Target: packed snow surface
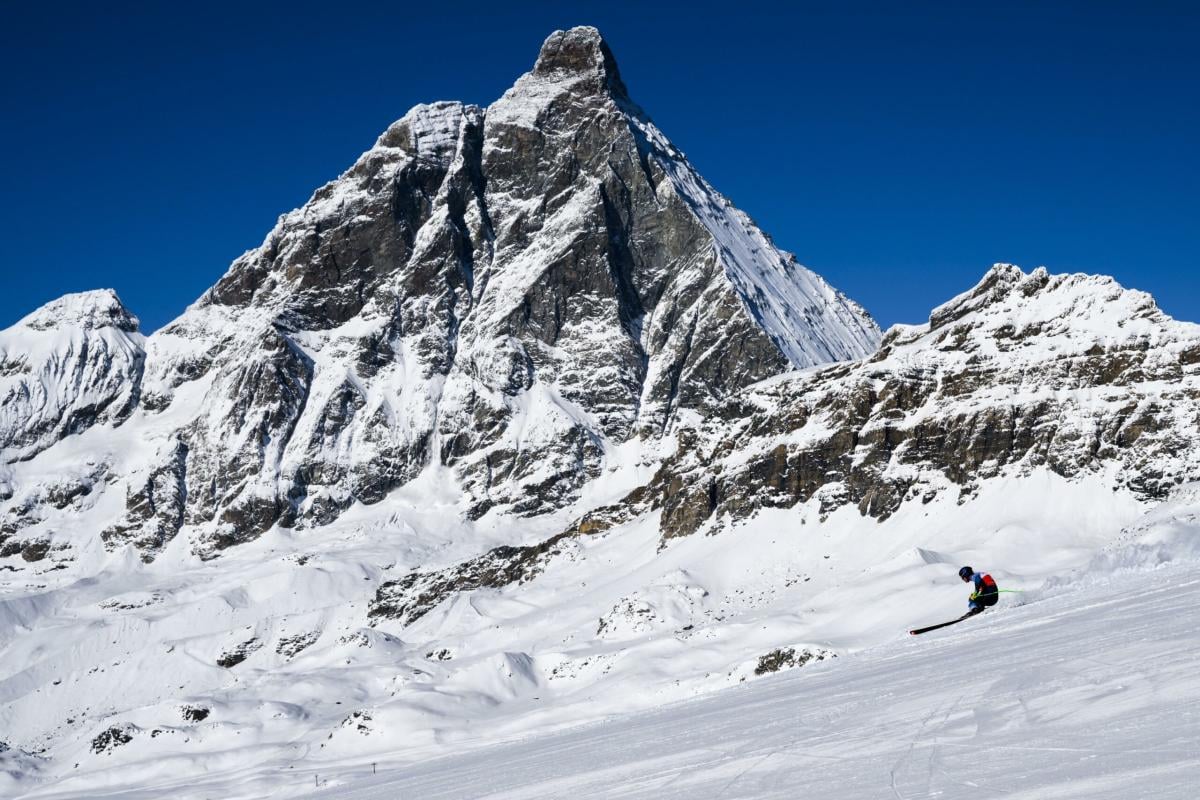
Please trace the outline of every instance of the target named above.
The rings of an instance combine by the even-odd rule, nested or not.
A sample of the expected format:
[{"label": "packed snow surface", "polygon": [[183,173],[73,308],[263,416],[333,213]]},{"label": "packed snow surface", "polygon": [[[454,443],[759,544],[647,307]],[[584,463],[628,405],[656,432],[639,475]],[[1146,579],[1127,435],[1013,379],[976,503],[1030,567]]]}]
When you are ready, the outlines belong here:
[{"label": "packed snow surface", "polygon": [[1192,797],[1200,774],[1200,675],[1196,670],[1200,639],[1200,568],[1191,563],[1081,582],[1018,608],[1001,607],[957,626],[685,702],[557,734],[533,736],[370,776],[362,767],[334,769],[321,778],[330,787],[311,796],[347,800],[489,798],[493,800],[573,797],[714,800],[789,798],[855,799],[961,797],[1130,799]]}]

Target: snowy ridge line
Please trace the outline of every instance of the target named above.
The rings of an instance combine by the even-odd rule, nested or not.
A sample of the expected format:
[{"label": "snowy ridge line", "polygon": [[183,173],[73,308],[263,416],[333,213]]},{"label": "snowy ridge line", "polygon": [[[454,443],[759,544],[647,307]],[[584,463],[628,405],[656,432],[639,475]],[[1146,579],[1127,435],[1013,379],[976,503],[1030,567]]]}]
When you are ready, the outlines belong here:
[{"label": "snowy ridge line", "polygon": [[691,167],[685,156],[674,147],[636,105],[619,101],[643,149],[666,172],[674,186],[713,237],[713,247],[748,312],[764,327],[795,369],[801,369],[826,362],[851,360],[867,356],[877,347],[882,333],[862,307],[831,287],[824,279],[797,263],[794,256],[779,249],[744,213],[736,209]]}]

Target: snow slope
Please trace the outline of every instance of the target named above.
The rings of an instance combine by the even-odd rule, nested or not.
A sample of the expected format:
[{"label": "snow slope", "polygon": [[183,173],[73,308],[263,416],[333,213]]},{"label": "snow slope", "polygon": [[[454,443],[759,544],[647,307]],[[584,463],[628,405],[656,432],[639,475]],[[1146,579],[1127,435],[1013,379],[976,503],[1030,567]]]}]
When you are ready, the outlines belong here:
[{"label": "snow slope", "polygon": [[65,435],[80,432],[95,424],[119,424],[131,414],[139,399],[139,386],[145,358],[143,337],[138,331],[138,320],[123,305],[111,289],[66,295],[41,307],[6,330],[0,330],[0,465],[31,458]]},{"label": "snow slope", "polygon": [[[390,620],[363,628],[364,609],[383,577],[414,563],[454,562],[471,543],[512,533],[456,526],[412,498],[395,497],[391,519],[355,515],[320,534],[272,534],[212,562],[160,559],[152,564],[113,564],[88,581],[10,589],[0,606],[6,670],[0,677],[0,729],[26,731],[20,745],[35,752],[39,740],[54,744],[54,760],[23,766],[10,790],[34,797],[292,797],[310,788],[314,772],[336,781],[356,780],[372,760],[405,780],[421,775],[432,797],[482,797],[487,784],[461,784],[461,773],[545,784],[532,796],[608,796],[591,780],[652,789],[632,776],[654,769],[663,785],[691,758],[709,765],[715,784],[696,787],[684,775],[671,785],[721,798],[735,750],[763,759],[796,732],[795,724],[752,716],[720,723],[722,709],[752,706],[758,696],[712,692],[768,680],[755,675],[760,658],[780,649],[822,656],[762,696],[760,707],[775,715],[786,702],[802,706],[817,754],[862,760],[869,776],[898,763],[924,718],[977,706],[996,750],[1103,734],[1108,729],[1059,731],[1051,698],[1075,698],[1068,717],[1124,725],[1120,714],[1142,714],[1142,705],[1111,710],[1093,704],[1114,689],[1101,671],[1078,683],[1062,682],[1091,662],[1124,677],[1154,667],[1140,686],[1156,687],[1143,734],[1169,751],[1182,720],[1161,715],[1153,703],[1182,703],[1198,688],[1194,678],[1177,685],[1174,670],[1194,648],[1194,614],[1175,614],[1142,631],[1113,624],[1119,604],[1096,606],[1095,596],[1123,592],[1169,609],[1194,608],[1200,491],[1188,486],[1170,503],[1152,508],[1095,484],[1041,474],[988,485],[971,502],[908,507],[881,523],[847,508],[822,520],[816,506],[766,512],[753,522],[715,536],[689,537],[660,550],[653,518],[570,546],[538,576],[520,585],[464,592],[407,627]],[[903,631],[960,614],[967,594],[953,573],[965,562],[990,570],[1004,587],[1028,591],[1004,597],[1004,610],[942,635],[909,643]],[[592,735],[617,743],[642,734],[651,737],[604,760],[582,747],[588,766],[657,754],[625,772],[596,773],[577,786],[554,777],[540,749]],[[1053,664],[1081,647],[1064,668],[1029,683],[1029,664]],[[954,743],[970,745],[970,711],[955,716]],[[911,760],[896,767],[902,783],[925,779]],[[469,755],[484,745],[529,739],[492,755]],[[624,719],[610,736],[603,727],[567,733],[583,724]],[[505,772],[486,759],[513,759],[527,769]],[[679,700],[691,702],[648,718],[635,715]],[[442,768],[412,768],[445,757],[468,759]],[[938,676],[936,698],[927,697],[930,675]],[[1085,584],[1072,571],[1086,566],[1091,576]]]},{"label": "snow slope", "polygon": [[361,765],[330,770],[321,779],[328,788],[309,796],[350,800],[488,798],[492,800],[577,797],[713,800],[795,798],[852,800],[985,796],[1009,798],[1115,800],[1192,797],[1200,774],[1200,675],[1196,670],[1200,641],[1200,568],[1193,562],[1088,580],[1020,608],[1003,608],[953,628],[784,674],[699,699],[554,735],[535,736],[369,776]]}]

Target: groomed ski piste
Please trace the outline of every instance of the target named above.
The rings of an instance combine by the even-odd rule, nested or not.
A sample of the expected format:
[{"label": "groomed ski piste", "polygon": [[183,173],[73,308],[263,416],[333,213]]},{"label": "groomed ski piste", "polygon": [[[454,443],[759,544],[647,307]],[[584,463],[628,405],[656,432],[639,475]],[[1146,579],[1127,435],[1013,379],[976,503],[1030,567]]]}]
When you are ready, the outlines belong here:
[{"label": "groomed ski piste", "polygon": [[[1184,798],[1200,778],[1200,616],[1200,486],[1182,487],[1171,501],[1142,512],[1127,498],[1048,476],[990,485],[974,501],[865,531],[852,515],[802,525],[792,516],[767,516],[743,529],[691,539],[661,552],[635,528],[597,541],[582,558],[538,579],[564,588],[584,575],[591,591],[607,597],[646,583],[645,570],[679,572],[717,597],[762,590],[791,566],[820,564],[829,571],[739,609],[724,604],[609,641],[602,636],[564,650],[560,635],[597,607],[598,599],[581,589],[572,606],[549,602],[537,582],[451,604],[464,616],[449,677],[432,680],[438,660],[421,660],[382,637],[362,656],[340,644],[289,667],[273,664],[231,674],[196,663],[210,687],[157,664],[171,648],[195,648],[211,602],[273,564],[254,548],[281,547],[282,540],[246,547],[247,556],[175,575],[178,606],[136,608],[119,618],[152,636],[135,681],[109,685],[97,668],[61,671],[62,683],[33,684],[42,667],[30,667],[1,684],[11,693],[21,685],[45,712],[72,681],[87,679],[92,702],[126,703],[131,744],[89,754],[94,729],[80,731],[79,766],[41,763],[16,749],[0,755],[1,796],[36,798],[390,798],[953,798],[979,792],[1013,798]],[[73,591],[74,604],[55,611],[54,637],[17,637],[29,663],[58,663],[102,633],[86,598]],[[946,629],[913,638],[907,629],[960,615],[969,590],[955,575],[961,561],[990,572],[1009,590],[996,608]],[[837,655],[775,674],[754,675],[756,658],[780,642]],[[293,583],[280,597],[355,612],[335,591]],[[160,728],[183,704],[212,709],[210,718]],[[154,704],[147,700],[173,681],[192,684]],[[659,597],[656,615],[674,607]]]},{"label": "groomed ski piste", "polygon": [[332,800],[600,798],[680,798],[714,800],[789,798],[856,800],[977,797],[1113,800],[1192,797],[1200,774],[1200,615],[1200,565],[1189,563],[1131,570],[1059,588],[1022,607],[993,609],[957,627],[779,675],[692,701],[554,735],[533,737],[369,776],[362,769],[333,772],[322,778],[330,787],[311,796]]}]

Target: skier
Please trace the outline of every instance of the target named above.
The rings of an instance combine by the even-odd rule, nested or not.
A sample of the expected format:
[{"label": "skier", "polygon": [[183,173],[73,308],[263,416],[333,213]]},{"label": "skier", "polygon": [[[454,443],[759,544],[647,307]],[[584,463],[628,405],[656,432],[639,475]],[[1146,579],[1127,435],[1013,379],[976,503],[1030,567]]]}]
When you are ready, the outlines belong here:
[{"label": "skier", "polygon": [[996,604],[1000,590],[992,577],[984,573],[976,573],[971,566],[963,566],[958,573],[963,582],[975,582],[975,591],[969,596],[969,609],[967,613],[956,619],[945,622],[911,630],[910,634],[917,635],[944,628],[956,624],[982,612],[988,607]]},{"label": "skier", "polygon": [[976,590],[969,596],[969,614],[977,614],[983,612],[985,608],[997,604],[999,591],[997,584],[989,574],[977,573],[969,566],[963,566],[958,573],[963,582],[973,582]]}]

